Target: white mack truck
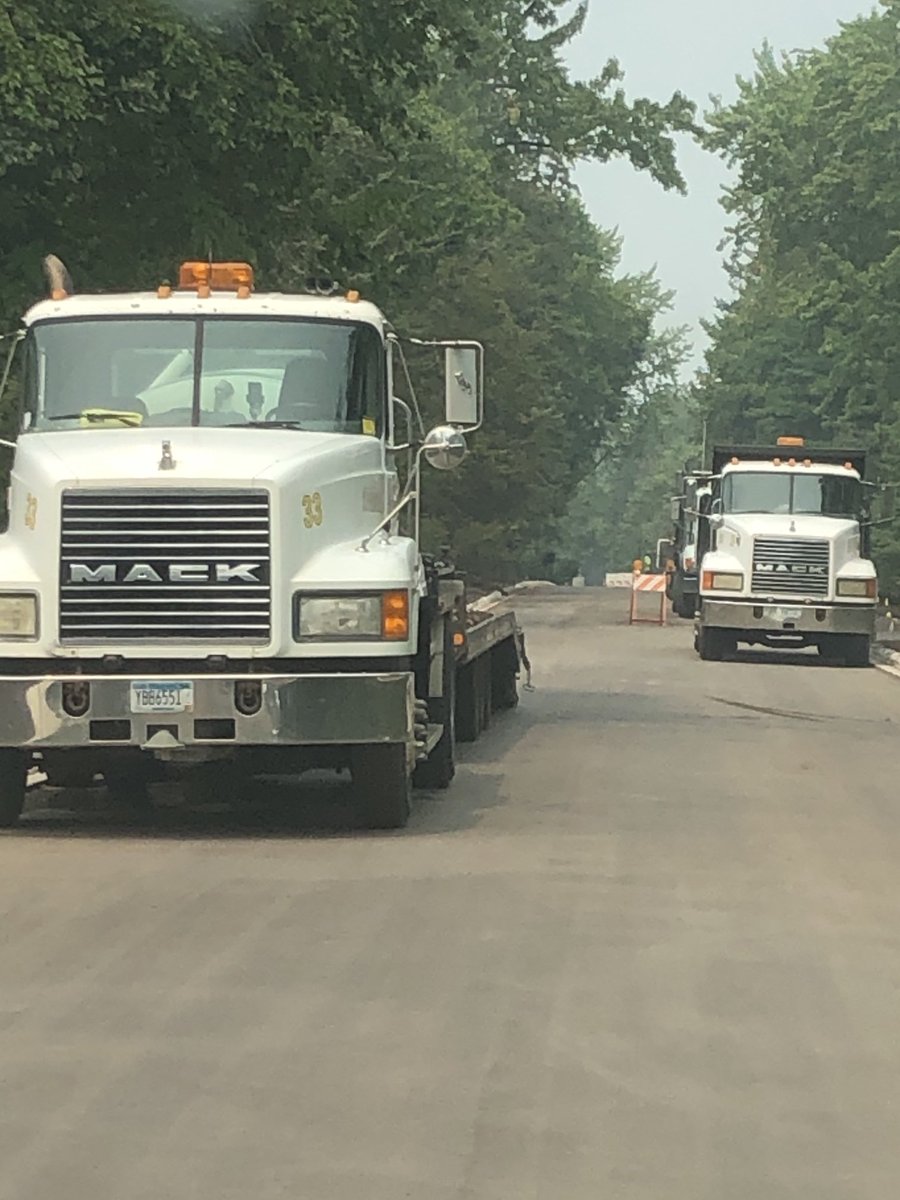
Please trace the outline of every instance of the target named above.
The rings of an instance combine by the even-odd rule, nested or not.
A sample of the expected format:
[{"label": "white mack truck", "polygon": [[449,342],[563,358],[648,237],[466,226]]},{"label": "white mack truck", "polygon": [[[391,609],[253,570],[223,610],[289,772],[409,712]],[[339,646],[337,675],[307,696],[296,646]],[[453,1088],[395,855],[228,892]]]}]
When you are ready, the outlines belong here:
[{"label": "white mack truck", "polygon": [[482,347],[474,342],[433,342],[445,356],[446,421],[425,435],[417,403],[395,397],[395,379],[408,377],[401,341],[378,307],[316,280],[307,295],[254,294],[252,269],[245,263],[184,263],[177,286],[139,294],[75,295],[60,260],[48,259],[52,294],[29,311],[6,366],[21,355],[22,409],[8,498],[8,528],[0,541],[0,825],[15,824],[23,807],[28,769],[40,758],[52,784],[88,784],[99,774],[117,800],[142,807],[150,803],[148,785],[167,774],[220,794],[248,774],[295,774],[318,767],[348,769],[367,826],[397,828],[408,821],[411,784],[444,789],[454,776],[454,741],[478,737],[494,709],[514,706],[524,646],[513,613],[467,607],[464,582],[449,564],[423,555],[419,545],[422,460],[449,470],[465,457],[466,437],[482,420]]},{"label": "white mack truck", "polygon": [[874,632],[878,588],[875,568],[869,557],[870,526],[865,478],[866,455],[863,451],[806,448],[802,438],[784,437],[773,447],[719,446],[713,450],[712,497],[703,507],[700,535],[700,604],[696,622],[695,646],[702,659],[720,659],[734,652],[739,642],[792,649],[814,645],[822,655],[855,666],[867,666]]}]

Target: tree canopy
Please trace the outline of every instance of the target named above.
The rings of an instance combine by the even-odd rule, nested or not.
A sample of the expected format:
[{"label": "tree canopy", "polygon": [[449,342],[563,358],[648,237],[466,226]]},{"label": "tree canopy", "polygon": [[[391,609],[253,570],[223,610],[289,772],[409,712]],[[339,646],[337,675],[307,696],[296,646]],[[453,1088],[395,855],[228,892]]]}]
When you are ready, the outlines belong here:
[{"label": "tree canopy", "polygon": [[0,14],[0,169],[5,203],[0,208],[0,305],[6,329],[41,291],[39,260],[50,250],[66,260],[80,290],[144,288],[172,275],[178,260],[208,253],[253,261],[261,288],[294,289],[310,274],[330,274],[379,302],[401,331],[479,337],[487,344],[489,418],[460,477],[433,484],[433,537],[451,540],[474,569],[511,576],[541,556],[578,484],[627,407],[630,388],[640,375],[660,297],[644,280],[618,277],[618,244],[589,221],[570,179],[576,159],[624,156],[667,188],[681,188],[672,134],[693,128],[693,106],[683,97],[627,100],[616,61],[602,63],[594,81],[570,80],[559,51],[584,21],[584,6],[562,19],[563,0],[234,0],[103,0],[80,6],[61,0],[3,1]]},{"label": "tree canopy", "polygon": [[[737,174],[724,202],[732,220],[729,262],[735,293],[708,326],[713,341],[697,391],[709,419],[710,437],[767,441],[783,433],[799,433],[820,444],[860,444],[872,448],[882,480],[900,481],[900,287],[900,2],[883,0],[879,12],[849,23],[823,49],[777,58],[768,48],[759,54],[754,78],[741,82],[739,100],[708,115],[707,145],[724,155]],[[887,526],[877,538],[879,565],[887,590],[900,591],[900,536]]]}]

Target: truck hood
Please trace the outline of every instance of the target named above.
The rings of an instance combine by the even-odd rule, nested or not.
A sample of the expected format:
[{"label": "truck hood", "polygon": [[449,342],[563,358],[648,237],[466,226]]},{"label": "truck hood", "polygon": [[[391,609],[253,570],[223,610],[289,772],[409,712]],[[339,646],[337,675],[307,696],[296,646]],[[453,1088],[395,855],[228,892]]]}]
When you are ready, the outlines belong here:
[{"label": "truck hood", "polygon": [[[273,429],[235,429],[186,427],[169,429],[115,429],[39,432],[23,434],[16,445],[16,471],[68,484],[120,484],[124,481],[172,487],[180,483],[245,484],[278,477],[288,465],[327,459],[333,454],[345,454],[357,441],[371,445],[373,439],[354,435]],[[159,469],[164,440],[170,443],[173,469]]]}]

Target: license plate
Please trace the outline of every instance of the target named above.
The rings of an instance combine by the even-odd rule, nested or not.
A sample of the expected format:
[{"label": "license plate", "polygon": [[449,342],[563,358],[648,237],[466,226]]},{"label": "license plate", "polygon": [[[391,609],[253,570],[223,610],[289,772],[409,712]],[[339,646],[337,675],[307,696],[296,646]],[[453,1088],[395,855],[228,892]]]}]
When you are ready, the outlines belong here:
[{"label": "license plate", "polygon": [[131,698],[131,711],[136,714],[155,713],[178,713],[192,710],[194,701],[193,683],[188,681],[132,681],[130,686]]},{"label": "license plate", "polygon": [[771,610],[773,617],[779,621],[795,621],[801,619],[802,615],[802,609],[798,608],[782,608],[778,607]]}]

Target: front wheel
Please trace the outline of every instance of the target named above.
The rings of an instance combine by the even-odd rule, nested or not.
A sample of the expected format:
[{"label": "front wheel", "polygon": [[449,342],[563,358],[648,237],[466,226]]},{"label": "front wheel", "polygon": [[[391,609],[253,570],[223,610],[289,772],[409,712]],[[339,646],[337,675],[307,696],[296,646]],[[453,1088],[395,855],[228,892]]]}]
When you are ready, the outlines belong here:
[{"label": "front wheel", "polygon": [[866,668],[870,666],[871,638],[866,635],[846,635],[844,646],[844,661],[848,667],[857,668]]},{"label": "front wheel", "polygon": [[727,655],[736,651],[737,640],[725,630],[718,628],[701,625],[697,633],[695,645],[700,658],[705,661],[722,661]]},{"label": "front wheel", "polygon": [[408,823],[411,807],[411,782],[407,759],[407,747],[402,744],[376,744],[353,747],[351,760],[351,772],[359,809],[366,827],[372,829],[392,829],[404,827]]},{"label": "front wheel", "polygon": [[518,653],[515,643],[511,638],[499,644],[491,651],[492,669],[492,692],[493,706],[496,711],[511,710],[519,704],[518,685],[518,677],[520,667]]},{"label": "front wheel", "polygon": [[0,828],[9,828],[16,825],[24,807],[29,756],[25,751],[13,748],[1,748],[0,753]]}]

